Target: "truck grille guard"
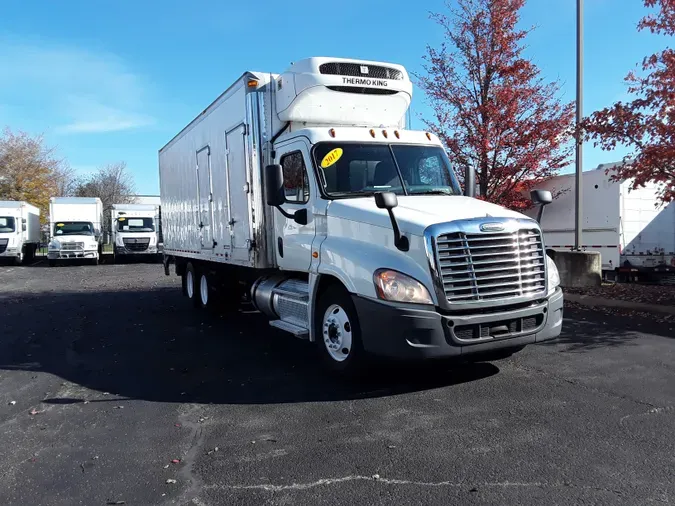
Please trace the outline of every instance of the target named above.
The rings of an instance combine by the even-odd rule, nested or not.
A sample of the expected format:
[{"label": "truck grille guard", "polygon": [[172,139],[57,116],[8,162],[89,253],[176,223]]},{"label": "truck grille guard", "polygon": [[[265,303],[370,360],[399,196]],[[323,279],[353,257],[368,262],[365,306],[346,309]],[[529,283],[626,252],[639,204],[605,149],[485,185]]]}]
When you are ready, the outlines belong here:
[{"label": "truck grille guard", "polygon": [[463,310],[519,304],[544,298],[547,293],[547,264],[542,232],[537,222],[529,219],[491,218],[487,217],[432,225],[425,230],[424,235],[427,256],[436,294],[441,308],[448,310]]}]

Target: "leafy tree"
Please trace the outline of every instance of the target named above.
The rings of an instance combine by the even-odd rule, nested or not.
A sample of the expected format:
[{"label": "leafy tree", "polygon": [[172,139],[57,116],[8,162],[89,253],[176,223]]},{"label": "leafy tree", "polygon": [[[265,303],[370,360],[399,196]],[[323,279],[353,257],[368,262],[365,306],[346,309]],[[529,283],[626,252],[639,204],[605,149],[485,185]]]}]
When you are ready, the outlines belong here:
[{"label": "leafy tree", "polygon": [[467,169],[474,170],[481,198],[520,210],[530,207],[529,190],[553,176],[570,162],[573,146],[570,142],[573,131],[574,108],[572,103],[562,104],[558,97],[560,85],[556,82],[546,83],[536,65],[523,56],[523,42],[530,30],[518,30],[519,12],[526,0],[456,0],[457,7],[448,6],[449,14],[432,14],[432,18],[444,29],[445,40],[439,48],[427,47],[424,66],[426,75],[416,77],[433,109],[433,118],[424,122],[446,145],[450,159],[462,180]]},{"label": "leafy tree", "polygon": [[[609,107],[594,113],[584,122],[583,128],[587,136],[603,149],[612,150],[618,145],[628,146],[631,151],[620,164],[609,170],[612,180],[619,181],[630,179],[632,189],[643,187],[648,182],[661,183],[658,197],[660,202],[665,203],[675,200],[675,50],[668,47],[661,52],[645,57],[641,65],[641,72],[631,71],[625,79],[629,94],[635,97],[631,102],[618,102]],[[658,12],[647,15],[638,23],[638,30],[648,30],[655,34],[675,35],[675,0],[643,0],[646,8],[656,8]]]},{"label": "leafy tree", "polygon": [[49,199],[54,196],[60,196],[60,190],[67,191],[72,188],[74,180],[72,169],[61,159],[56,157],[55,148],[46,146],[43,136],[39,135],[30,135],[24,132],[14,133],[7,127],[0,136],[0,200],[26,201],[41,209],[41,221],[46,222],[48,214]]}]

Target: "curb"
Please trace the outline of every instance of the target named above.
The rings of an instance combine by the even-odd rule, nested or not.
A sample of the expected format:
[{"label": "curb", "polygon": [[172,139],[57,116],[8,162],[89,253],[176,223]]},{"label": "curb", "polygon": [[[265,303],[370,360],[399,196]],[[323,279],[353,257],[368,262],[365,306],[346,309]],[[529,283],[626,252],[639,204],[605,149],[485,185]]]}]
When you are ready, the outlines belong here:
[{"label": "curb", "polygon": [[564,299],[569,301],[588,306],[601,306],[628,309],[651,313],[658,313],[675,315],[675,306],[669,306],[654,304],[648,304],[628,301],[576,294],[564,293]]}]

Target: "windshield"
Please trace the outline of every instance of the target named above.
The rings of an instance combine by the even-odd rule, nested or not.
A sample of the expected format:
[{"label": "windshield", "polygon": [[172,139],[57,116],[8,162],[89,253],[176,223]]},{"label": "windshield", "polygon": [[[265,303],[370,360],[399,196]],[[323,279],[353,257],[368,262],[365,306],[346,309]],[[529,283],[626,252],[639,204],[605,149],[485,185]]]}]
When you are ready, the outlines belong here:
[{"label": "windshield", "polygon": [[92,223],[88,222],[59,222],[55,224],[54,233],[56,236],[73,235],[94,235],[94,228]]},{"label": "windshield", "polygon": [[387,191],[402,195],[440,194],[445,195],[461,195],[461,190],[443,148],[436,146],[368,144],[370,143],[318,143],[314,150],[315,163],[320,169],[324,190],[330,196],[340,197],[372,194],[376,192]]},{"label": "windshield", "polygon": [[15,217],[4,217],[0,216],[0,233],[11,233],[15,231]]},{"label": "windshield", "polygon": [[154,232],[154,218],[143,218],[119,217],[117,220],[117,230],[121,232]]}]

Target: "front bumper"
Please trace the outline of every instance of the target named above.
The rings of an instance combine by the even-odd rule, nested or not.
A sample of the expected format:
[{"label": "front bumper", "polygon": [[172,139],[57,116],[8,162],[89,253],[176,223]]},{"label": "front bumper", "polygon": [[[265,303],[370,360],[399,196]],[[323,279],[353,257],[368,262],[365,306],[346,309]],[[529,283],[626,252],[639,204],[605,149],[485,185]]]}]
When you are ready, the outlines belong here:
[{"label": "front bumper", "polygon": [[115,245],[114,251],[116,255],[134,255],[132,256],[141,255],[157,255],[162,252],[155,246],[148,247],[147,249],[140,251],[131,250],[126,248],[127,247]]},{"label": "front bumper", "polygon": [[68,250],[64,251],[60,250],[50,250],[47,254],[48,260],[65,260],[88,259],[94,259],[98,258],[98,250]]},{"label": "front bumper", "polygon": [[14,247],[12,247],[4,250],[5,251],[0,252],[0,258],[15,258],[20,256],[21,252],[22,251]]},{"label": "front bumper", "polygon": [[396,304],[353,296],[360,323],[364,348],[367,352],[379,356],[404,360],[468,356],[504,348],[519,347],[556,338],[561,333],[563,313],[563,293],[558,287],[549,298],[529,306],[508,310],[470,314],[440,314],[432,308],[422,309],[409,305]]}]

